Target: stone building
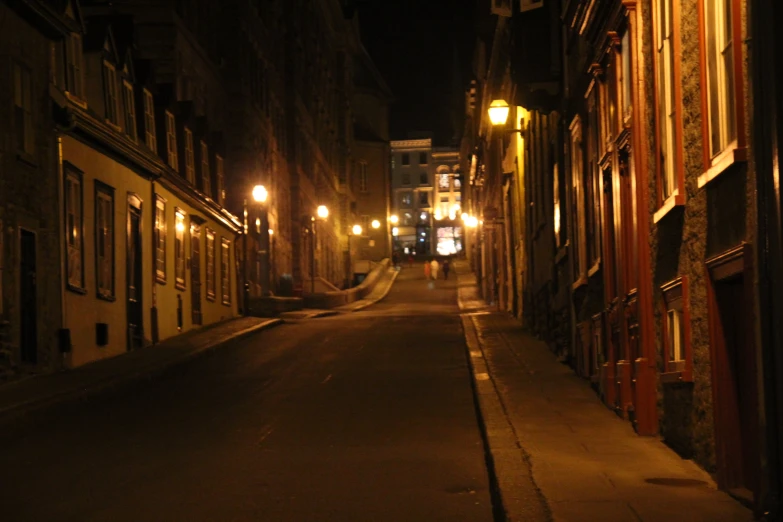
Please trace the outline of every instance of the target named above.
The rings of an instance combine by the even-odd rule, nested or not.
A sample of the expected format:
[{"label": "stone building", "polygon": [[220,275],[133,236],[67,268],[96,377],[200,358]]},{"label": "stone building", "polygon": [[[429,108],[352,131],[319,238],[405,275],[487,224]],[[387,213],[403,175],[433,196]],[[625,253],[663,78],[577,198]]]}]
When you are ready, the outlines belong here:
[{"label": "stone building", "polygon": [[[762,0],[626,0],[518,3],[497,11],[476,50],[476,83],[468,98],[476,108],[463,142],[463,167],[470,168],[466,207],[479,218],[475,264],[486,299],[515,312],[503,295],[522,292],[522,320],[590,382],[604,402],[642,435],[659,435],[673,449],[715,475],[718,485],[757,510],[779,513],[780,365],[773,327],[781,309],[774,288],[780,287],[779,194],[774,187],[780,94],[768,87],[779,81],[767,63],[781,58],[775,50],[774,20],[780,20],[781,10]],[[510,123],[492,128],[484,114],[494,100],[507,100]],[[518,217],[506,207],[518,180],[522,186]],[[509,230],[522,221],[524,233]]]},{"label": "stone building", "polygon": [[390,220],[390,163],[391,157],[388,127],[389,111],[392,95],[390,90],[366,53],[362,50],[356,56],[354,68],[354,82],[355,88],[352,101],[354,116],[354,170],[350,185],[356,201],[356,215],[363,232],[363,238],[353,240],[357,245],[357,258],[376,262],[391,257],[392,224]]},{"label": "stone building", "polygon": [[433,231],[432,236],[434,252],[443,256],[460,254],[463,249],[463,231],[461,199],[461,170],[458,150],[450,147],[434,147],[432,151],[431,174],[433,181]]}]

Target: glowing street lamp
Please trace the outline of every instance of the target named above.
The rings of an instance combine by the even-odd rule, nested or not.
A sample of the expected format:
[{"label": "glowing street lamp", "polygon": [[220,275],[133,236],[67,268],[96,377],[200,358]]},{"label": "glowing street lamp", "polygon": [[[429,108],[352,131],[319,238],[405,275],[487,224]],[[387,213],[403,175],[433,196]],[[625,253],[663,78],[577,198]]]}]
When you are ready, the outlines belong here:
[{"label": "glowing street lamp", "polygon": [[493,126],[498,126],[505,125],[507,121],[509,113],[509,105],[504,99],[497,99],[492,101],[488,110],[490,120]]},{"label": "glowing street lamp", "polygon": [[255,185],[252,191],[252,196],[255,201],[259,203],[265,203],[268,197],[268,192],[266,188],[262,185]]},{"label": "glowing street lamp", "polygon": [[352,227],[353,236],[354,235],[358,236],[362,234],[362,228],[360,225],[356,224]]},{"label": "glowing street lamp", "polygon": [[[254,186],[251,191],[252,201],[259,207],[259,216],[255,219],[256,231],[260,236],[260,249],[257,254],[260,254],[262,266],[260,283],[262,295],[269,295],[270,287],[269,238],[268,232],[269,228],[267,202],[269,198],[269,193],[265,186],[260,184]],[[249,231],[248,222],[248,199],[244,198],[243,256],[244,255],[242,270],[244,284],[243,293],[244,298],[243,305],[243,313],[249,316],[250,285],[248,277],[249,272],[248,265],[249,261],[248,240]]]},{"label": "glowing street lamp", "polygon": [[399,222],[399,217],[396,215],[392,215],[390,218],[390,222],[395,225]]},{"label": "glowing street lamp", "polygon": [[381,225],[379,220],[376,219],[372,221],[371,225],[373,229],[379,229]]},{"label": "glowing street lamp", "polygon": [[328,208],[324,205],[320,205],[317,209],[317,216],[322,220],[324,220],[328,218],[329,212]]}]

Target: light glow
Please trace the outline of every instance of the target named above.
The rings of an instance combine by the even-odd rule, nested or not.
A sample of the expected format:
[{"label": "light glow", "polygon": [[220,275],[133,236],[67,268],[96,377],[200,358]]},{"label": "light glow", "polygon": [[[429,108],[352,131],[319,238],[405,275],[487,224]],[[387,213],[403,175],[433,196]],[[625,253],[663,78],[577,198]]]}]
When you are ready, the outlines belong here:
[{"label": "light glow", "polygon": [[372,221],[371,225],[373,229],[379,229],[381,225],[380,221],[376,219]]},{"label": "light glow", "polygon": [[493,126],[506,125],[509,113],[509,105],[504,99],[498,99],[492,101],[488,110],[490,120]]},{"label": "light glow", "polygon": [[391,223],[396,225],[399,221],[399,217],[397,215],[393,215],[390,217],[390,221]]},{"label": "light glow", "polygon": [[398,229],[397,227],[393,227],[392,230],[392,236],[396,237],[397,235],[398,237]]},{"label": "light glow", "polygon": [[268,192],[266,188],[262,185],[255,185],[252,191],[252,195],[253,199],[257,202],[262,203],[266,202],[268,196]]},{"label": "light glow", "polygon": [[361,235],[362,233],[362,228],[360,225],[356,224],[352,226],[352,231],[354,235]]},{"label": "light glow", "polygon": [[320,219],[324,220],[324,219],[328,218],[329,212],[328,208],[324,205],[321,205],[317,207],[317,215]]}]

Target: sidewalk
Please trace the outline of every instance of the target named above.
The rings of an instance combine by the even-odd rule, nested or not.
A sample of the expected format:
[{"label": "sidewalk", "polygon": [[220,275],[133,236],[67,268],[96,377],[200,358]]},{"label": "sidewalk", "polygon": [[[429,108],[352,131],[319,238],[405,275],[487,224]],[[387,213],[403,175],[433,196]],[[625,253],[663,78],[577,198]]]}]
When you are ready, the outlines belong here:
[{"label": "sidewalk", "polygon": [[21,414],[58,403],[83,397],[138,380],[152,377],[173,366],[181,364],[190,359],[260,331],[283,323],[278,319],[243,317],[228,320],[187,332],[152,346],[69,370],[51,374],[44,374],[15,381],[0,386],[0,418]]},{"label": "sidewalk", "polygon": [[[620,419],[603,405],[589,386],[568,367],[560,363],[544,344],[524,332],[518,322],[505,313],[481,311],[462,315],[481,415],[502,506],[509,520],[602,521],[680,521],[729,522],[753,520],[752,513],[726,494],[717,490],[710,476],[691,461],[682,459],[656,437],[641,437],[635,434],[630,424]],[[466,267],[458,267],[460,305],[461,309],[478,300],[474,277]]]}]

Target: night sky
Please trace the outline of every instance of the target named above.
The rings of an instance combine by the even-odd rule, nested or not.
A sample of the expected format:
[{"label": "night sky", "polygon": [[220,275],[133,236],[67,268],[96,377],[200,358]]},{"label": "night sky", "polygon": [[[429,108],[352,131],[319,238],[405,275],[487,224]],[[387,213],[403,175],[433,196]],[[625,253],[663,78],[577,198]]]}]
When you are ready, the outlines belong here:
[{"label": "night sky", "polygon": [[358,10],[364,45],[394,94],[396,100],[391,109],[390,131],[392,139],[406,138],[409,131],[432,131],[435,145],[449,145],[456,131],[454,117],[462,115],[463,91],[469,70],[474,39],[470,14],[474,11],[475,0],[366,0]]}]

